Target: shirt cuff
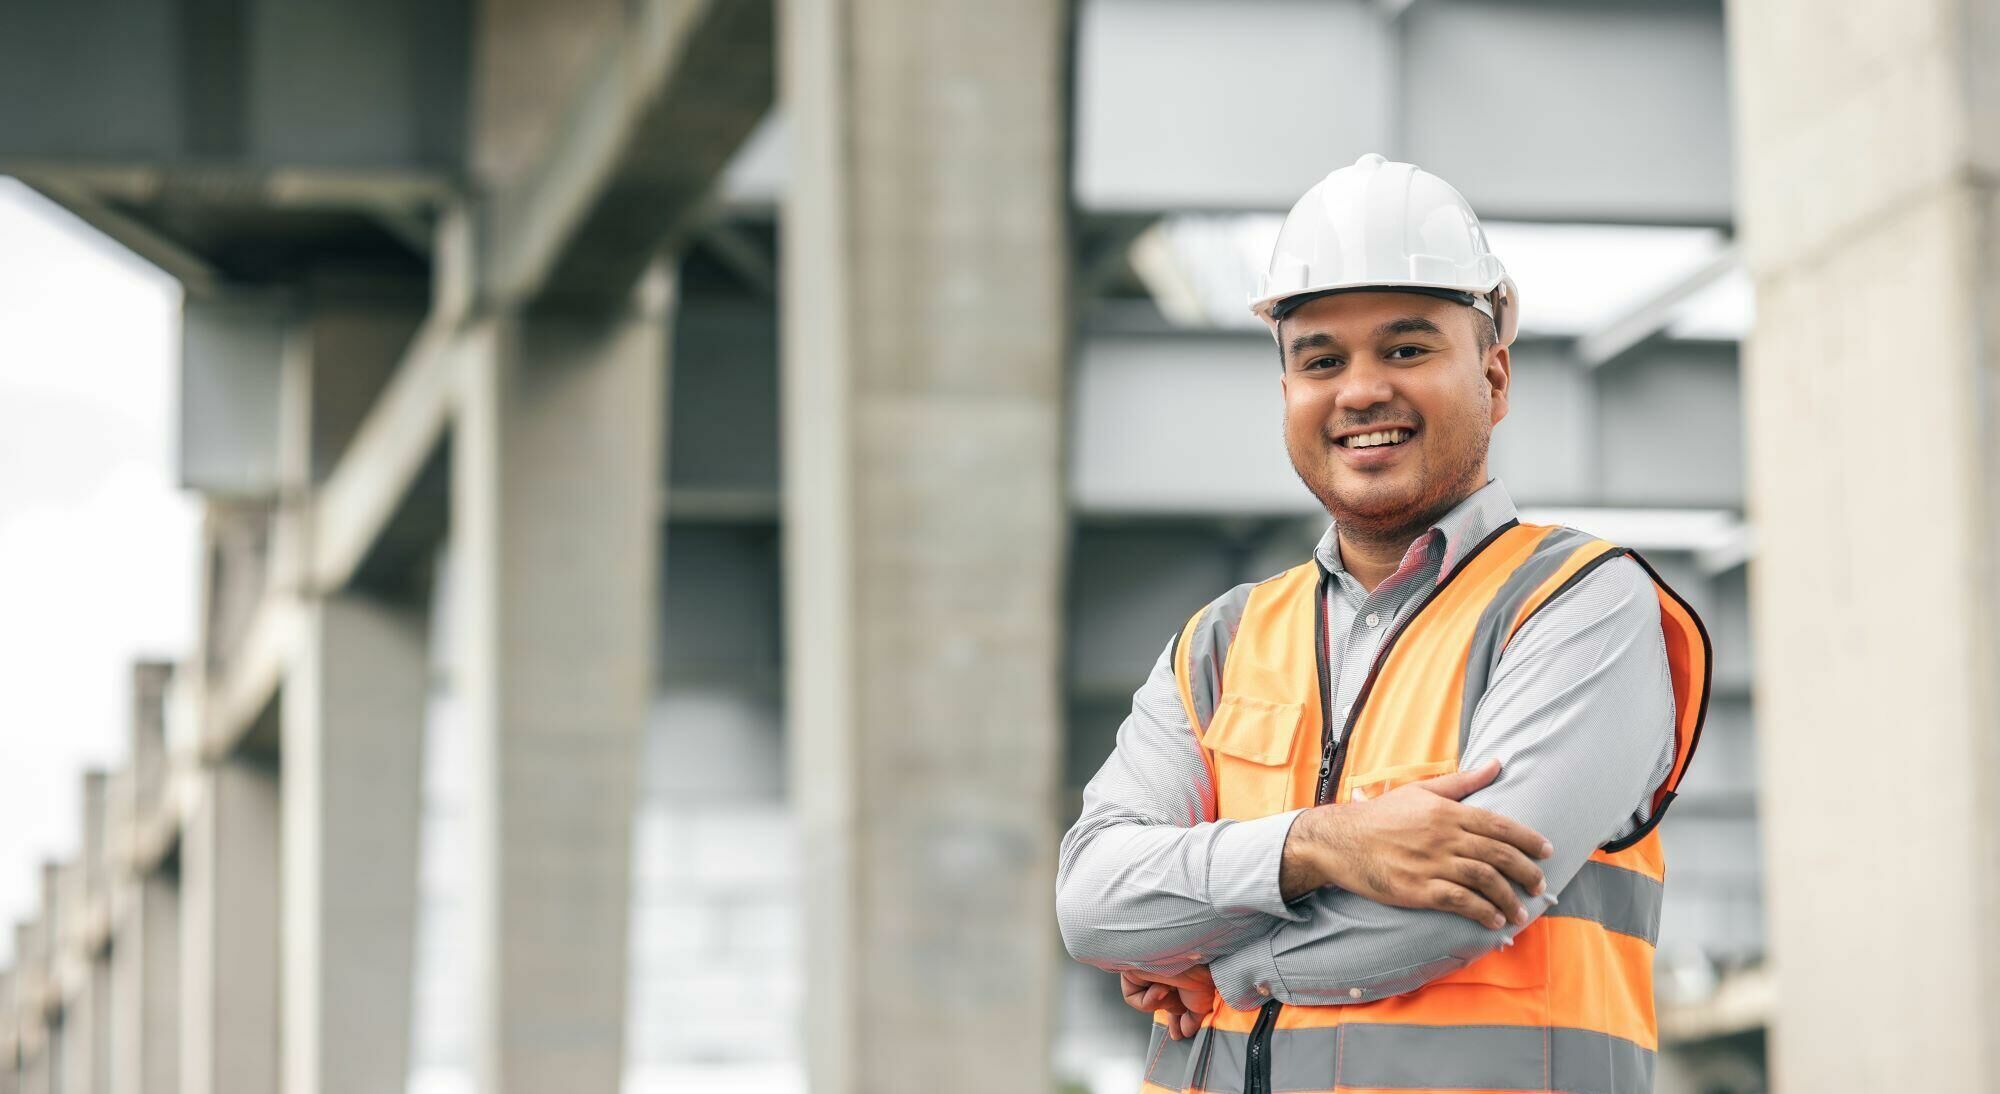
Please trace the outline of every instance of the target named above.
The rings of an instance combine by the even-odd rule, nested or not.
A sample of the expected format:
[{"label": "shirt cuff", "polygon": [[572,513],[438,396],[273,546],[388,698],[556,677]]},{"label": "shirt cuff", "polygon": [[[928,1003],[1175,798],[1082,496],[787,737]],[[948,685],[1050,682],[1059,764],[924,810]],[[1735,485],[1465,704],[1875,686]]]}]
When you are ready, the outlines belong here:
[{"label": "shirt cuff", "polygon": [[1228,824],[1217,833],[1209,855],[1207,890],[1211,906],[1222,912],[1254,911],[1291,921],[1304,921],[1305,913],[1289,908],[1282,896],[1280,879],[1283,850],[1290,828],[1304,808]]},{"label": "shirt cuff", "polygon": [[1272,941],[1267,935],[1234,952],[1217,958],[1209,964],[1209,970],[1217,993],[1228,1006],[1239,1010],[1254,1010],[1270,999],[1280,983]]}]

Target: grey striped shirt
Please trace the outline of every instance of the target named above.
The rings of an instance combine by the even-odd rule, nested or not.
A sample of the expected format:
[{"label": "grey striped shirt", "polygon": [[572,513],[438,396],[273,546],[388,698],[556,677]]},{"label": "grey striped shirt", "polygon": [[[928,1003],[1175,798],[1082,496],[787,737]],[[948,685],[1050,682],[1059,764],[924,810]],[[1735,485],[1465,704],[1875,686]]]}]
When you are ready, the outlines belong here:
[{"label": "grey striped shirt", "polygon": [[[1249,821],[1216,820],[1206,767],[1164,650],[1119,730],[1113,753],[1085,789],[1082,815],[1062,841],[1056,899],[1062,935],[1072,957],[1105,969],[1171,973],[1207,963],[1225,1001],[1248,1009],[1270,997],[1297,1004],[1364,1002],[1415,989],[1511,941],[1519,926],[1490,930],[1454,914],[1392,908],[1330,886],[1285,903],[1278,882],[1282,846],[1298,810]],[[1673,760],[1673,698],[1652,580],[1636,562],[1621,558],[1600,566],[1533,616],[1507,646],[1473,714],[1462,767],[1501,758],[1501,776],[1465,801],[1533,826],[1554,844],[1545,894],[1559,893],[1599,845],[1642,824]],[[1368,593],[1342,566],[1333,527],[1315,550],[1334,578],[1329,591],[1333,723],[1338,731],[1383,640],[1469,549],[1517,513],[1502,483],[1492,479],[1413,541],[1396,572]],[[1522,896],[1532,918],[1556,898]],[[1218,692],[1218,679],[1196,684]]]}]

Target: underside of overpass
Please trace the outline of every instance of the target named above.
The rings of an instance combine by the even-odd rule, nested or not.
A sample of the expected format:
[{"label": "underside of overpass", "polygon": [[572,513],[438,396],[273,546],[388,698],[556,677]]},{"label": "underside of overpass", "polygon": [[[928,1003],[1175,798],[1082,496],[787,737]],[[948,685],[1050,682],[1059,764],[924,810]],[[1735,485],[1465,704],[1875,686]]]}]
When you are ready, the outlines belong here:
[{"label": "underside of overpass", "polygon": [[1733,121],[1790,133],[1804,107],[1731,88],[1780,78],[1738,62],[1720,3],[1541,0],[845,0],[779,5],[753,0],[376,0],[325,7],[274,0],[94,0],[0,11],[0,168],[176,277],[184,288],[181,480],[206,500],[202,645],[179,664],[139,669],[130,763],[90,794],[84,855],[51,871],[44,909],[16,931],[0,1091],[348,1092],[458,1075],[483,1092],[757,1083],[834,1092],[1117,1085],[1143,1042],[1103,975],[1062,963],[1049,915],[1055,842],[1147,667],[1186,613],[1226,586],[1289,566],[1324,527],[1276,446],[1270,344],[1240,306],[1239,277],[1298,192],[1365,150],[1414,160],[1464,189],[1525,289],[1514,414],[1495,436],[1494,465],[1528,515],[1574,523],[1643,550],[1709,621],[1721,657],[1704,758],[1666,835],[1679,864],[1662,945],[1673,1089],[1759,1090],[1769,1000],[1751,702],[1747,503],[1745,465],[1747,407],[1738,350],[1750,319],[1737,183],[1802,185],[1803,162],[1739,168]]}]

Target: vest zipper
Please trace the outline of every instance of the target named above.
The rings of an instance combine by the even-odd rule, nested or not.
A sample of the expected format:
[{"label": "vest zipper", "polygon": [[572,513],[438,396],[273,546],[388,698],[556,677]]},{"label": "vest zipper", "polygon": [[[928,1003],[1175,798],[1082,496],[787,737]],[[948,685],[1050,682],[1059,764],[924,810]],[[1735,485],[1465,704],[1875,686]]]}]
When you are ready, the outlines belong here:
[{"label": "vest zipper", "polygon": [[1520,522],[1510,518],[1486,536],[1460,559],[1425,595],[1408,615],[1392,629],[1381,645],[1357,694],[1336,743],[1331,731],[1330,642],[1327,597],[1330,574],[1322,565],[1316,617],[1317,650],[1323,731],[1322,761],[1315,796],[1315,805],[1327,804],[1335,792],[1355,726],[1382,667],[1401,634],[1462,570],[1489,545]]},{"label": "vest zipper", "polygon": [[[1469,562],[1503,534],[1518,524],[1518,519],[1509,519],[1482,539],[1442,577],[1407,616],[1384,639],[1358,692],[1337,741],[1332,735],[1330,667],[1330,624],[1328,602],[1331,574],[1321,566],[1315,617],[1316,652],[1323,732],[1322,757],[1315,794],[1316,806],[1330,802],[1342,771],[1355,726],[1382,666],[1404,630]],[[1270,1035],[1282,1003],[1272,999],[1263,1005],[1248,1044],[1245,1094],[1270,1094]]]},{"label": "vest zipper", "polygon": [[1246,1051],[1247,1062],[1244,1088],[1245,1094],[1271,1094],[1271,1072],[1270,1047],[1271,1031],[1282,1005],[1278,1000],[1272,999],[1263,1004],[1258,1018],[1251,1032]]}]

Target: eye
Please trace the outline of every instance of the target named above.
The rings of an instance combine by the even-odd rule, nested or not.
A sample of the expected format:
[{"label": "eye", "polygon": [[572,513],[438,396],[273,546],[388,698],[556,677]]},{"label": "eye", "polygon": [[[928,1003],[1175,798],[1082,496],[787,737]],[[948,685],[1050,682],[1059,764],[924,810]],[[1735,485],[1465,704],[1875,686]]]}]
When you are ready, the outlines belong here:
[{"label": "eye", "polygon": [[1323,356],[1307,360],[1301,367],[1301,371],[1313,371],[1336,367],[1341,363],[1341,359],[1334,356]]},{"label": "eye", "polygon": [[1393,360],[1410,360],[1429,352],[1427,348],[1422,346],[1406,344],[1394,348],[1389,351],[1388,357]]}]

